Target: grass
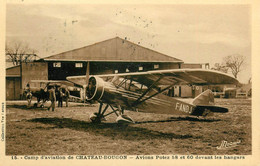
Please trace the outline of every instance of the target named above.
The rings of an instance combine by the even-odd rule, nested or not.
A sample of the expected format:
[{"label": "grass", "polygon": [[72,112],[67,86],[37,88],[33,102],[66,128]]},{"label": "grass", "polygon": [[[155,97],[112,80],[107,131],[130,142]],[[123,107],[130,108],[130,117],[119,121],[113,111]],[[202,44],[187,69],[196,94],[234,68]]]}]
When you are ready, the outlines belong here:
[{"label": "grass", "polygon": [[[115,123],[116,116],[113,114],[107,117],[107,121],[101,124],[92,124],[88,118],[90,114],[99,110],[97,105],[84,107],[74,104],[69,107],[57,108],[55,112],[50,112],[45,109],[28,109],[23,102],[15,102],[7,103],[6,144],[6,154],[9,155],[113,155],[120,155],[124,154],[129,155],[168,154],[166,155],[179,154],[218,155],[230,154],[243,155],[248,155],[252,153],[251,140],[251,99],[216,99],[216,104],[228,108],[229,112],[225,114],[216,114],[212,117],[204,119],[200,119],[189,117],[179,117],[162,114],[150,114],[126,111],[137,123],[126,126],[122,126]],[[221,145],[222,141],[235,142],[240,140],[242,142],[235,147],[218,150],[216,147]]]}]

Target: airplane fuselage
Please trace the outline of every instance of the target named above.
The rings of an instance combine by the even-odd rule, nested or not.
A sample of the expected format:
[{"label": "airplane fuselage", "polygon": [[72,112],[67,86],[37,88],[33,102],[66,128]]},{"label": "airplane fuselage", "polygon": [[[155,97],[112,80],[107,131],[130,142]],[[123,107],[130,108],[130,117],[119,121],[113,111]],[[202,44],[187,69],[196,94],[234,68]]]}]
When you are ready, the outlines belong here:
[{"label": "airplane fuselage", "polygon": [[126,87],[117,87],[111,82],[106,82],[101,79],[95,78],[97,83],[95,89],[90,99],[94,99],[100,101],[98,102],[107,103],[115,107],[119,105],[124,108],[128,110],[137,110],[140,112],[146,112],[164,114],[169,114],[188,115],[193,114],[195,106],[192,104],[167,96],[163,94],[159,94],[153,97],[151,97],[156,91],[152,89],[149,94],[142,96],[142,94],[135,91],[126,90]]}]

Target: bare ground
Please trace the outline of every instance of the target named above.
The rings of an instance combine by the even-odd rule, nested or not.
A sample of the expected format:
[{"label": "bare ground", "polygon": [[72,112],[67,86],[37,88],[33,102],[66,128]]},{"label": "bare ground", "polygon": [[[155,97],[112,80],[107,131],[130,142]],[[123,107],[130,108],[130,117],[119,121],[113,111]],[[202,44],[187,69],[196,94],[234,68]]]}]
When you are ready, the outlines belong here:
[{"label": "bare ground", "polygon": [[[70,107],[57,108],[54,113],[46,110],[48,109],[36,108],[27,109],[26,102],[17,101],[15,102],[7,102],[6,117],[6,155],[90,155],[128,155],[169,154],[167,155],[178,154],[219,155],[229,154],[244,155],[250,155],[252,150],[251,143],[252,139],[251,130],[251,99],[216,99],[216,104],[228,108],[229,112],[225,114],[216,114],[212,117],[205,118],[207,119],[188,117],[181,117],[159,114],[150,114],[126,111],[137,123],[126,126],[122,126],[115,123],[116,116],[113,114],[106,119],[108,120],[101,124],[92,124],[88,118],[90,114],[97,111],[98,105],[88,106],[81,106],[71,102]],[[237,145],[229,148],[217,149],[217,146],[221,146],[222,141],[233,142],[241,142]]]}]

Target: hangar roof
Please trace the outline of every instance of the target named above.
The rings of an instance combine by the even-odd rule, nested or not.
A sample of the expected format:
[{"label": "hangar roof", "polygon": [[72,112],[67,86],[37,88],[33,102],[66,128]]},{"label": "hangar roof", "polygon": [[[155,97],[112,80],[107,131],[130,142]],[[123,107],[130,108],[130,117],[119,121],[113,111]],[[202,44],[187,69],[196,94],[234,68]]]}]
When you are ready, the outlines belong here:
[{"label": "hangar roof", "polygon": [[12,67],[6,68],[6,77],[20,77],[20,73],[21,75],[20,70],[20,65],[16,66],[14,66]]},{"label": "hangar roof", "polygon": [[150,49],[144,47],[126,40],[117,37],[110,39],[77,49],[72,50],[61,53],[44,58],[42,60],[51,61],[89,61],[122,62],[168,62],[183,63],[183,61],[179,59],[166,55]]}]

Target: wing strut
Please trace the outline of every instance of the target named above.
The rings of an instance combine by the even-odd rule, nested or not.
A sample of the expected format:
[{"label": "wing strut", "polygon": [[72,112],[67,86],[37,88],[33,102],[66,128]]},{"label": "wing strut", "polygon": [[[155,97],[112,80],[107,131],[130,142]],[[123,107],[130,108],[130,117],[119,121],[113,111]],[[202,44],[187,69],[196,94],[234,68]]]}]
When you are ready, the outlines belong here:
[{"label": "wing strut", "polygon": [[126,83],[127,79],[125,78],[116,86],[119,88],[125,83]]},{"label": "wing strut", "polygon": [[173,85],[170,85],[163,89],[158,91],[158,92],[142,100],[135,104],[135,106],[142,103],[143,102],[161,93],[165,91],[166,90],[167,90],[175,85],[176,84],[171,84]]},{"label": "wing strut", "polygon": [[118,116],[119,116],[114,108],[110,105],[109,105],[114,113]]},{"label": "wing strut", "polygon": [[131,105],[135,106],[138,105],[140,100],[153,88],[156,83],[160,81],[163,77],[163,75],[162,75],[154,82],[153,83],[139,98]]},{"label": "wing strut", "polygon": [[128,89],[130,91],[131,86],[133,79],[131,77],[130,83]]}]

